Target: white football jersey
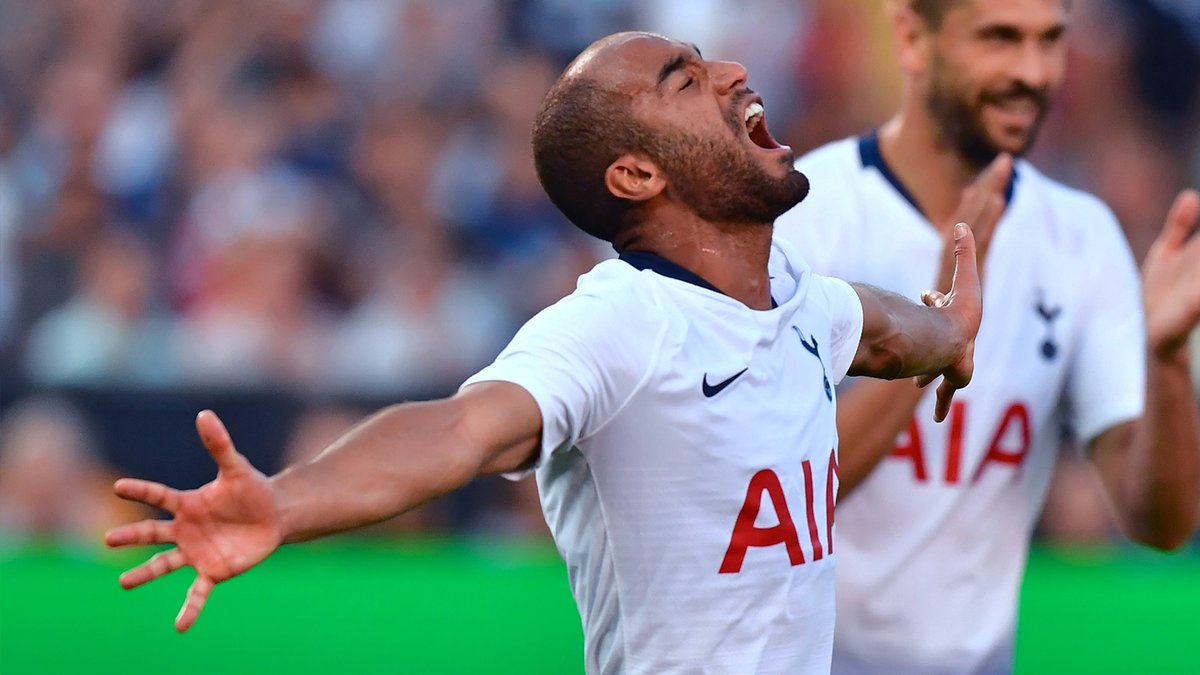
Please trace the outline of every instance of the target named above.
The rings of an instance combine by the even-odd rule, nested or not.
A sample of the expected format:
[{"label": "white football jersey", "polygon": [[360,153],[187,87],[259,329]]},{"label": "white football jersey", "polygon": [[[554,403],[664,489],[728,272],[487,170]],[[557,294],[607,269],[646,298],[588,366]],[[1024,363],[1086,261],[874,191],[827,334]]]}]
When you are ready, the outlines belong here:
[{"label": "white football jersey", "polygon": [[[1144,404],[1144,337],[1139,275],[1115,216],[1098,199],[1050,180],[1025,161],[1017,161],[1008,206],[995,232],[984,266],[983,318],[975,349],[975,370],[972,385],[956,394],[951,414],[943,424],[933,423],[934,386],[925,395],[908,430],[897,439],[895,451],[838,507],[838,608],[833,673],[1002,673],[1011,671],[1016,606],[1031,530],[1042,507],[1065,427],[1086,441],[1108,428],[1141,415]],[[885,288],[915,299],[935,283],[944,241],[883,162],[875,135],[831,143],[796,162],[813,184],[809,199],[777,221],[777,236],[794,242],[816,272]]]},{"label": "white football jersey", "polygon": [[758,312],[720,293],[698,277],[653,254],[635,253],[601,263],[580,279],[577,290],[527,323],[494,363],[463,384],[494,380],[517,383],[535,398],[543,418],[542,446],[535,470],[544,513],[566,566],[584,629],[586,670],[590,673],[829,673],[834,624],[833,505],[837,490],[835,404],[832,388],[847,372],[860,340],[863,309],[855,291],[845,282],[814,275],[787,244],[775,244],[769,259],[774,309]]}]

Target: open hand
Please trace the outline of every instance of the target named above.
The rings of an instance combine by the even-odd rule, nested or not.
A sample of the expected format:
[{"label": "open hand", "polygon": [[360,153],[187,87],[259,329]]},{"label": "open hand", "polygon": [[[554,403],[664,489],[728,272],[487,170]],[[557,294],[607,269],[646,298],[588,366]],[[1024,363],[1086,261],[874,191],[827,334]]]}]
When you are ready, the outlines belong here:
[{"label": "open hand", "polygon": [[225,427],[213,412],[205,410],[198,415],[196,425],[199,436],[218,466],[218,475],[213,481],[195,490],[179,491],[158,483],[135,479],[120,479],[113,486],[117,495],[166,510],[175,516],[172,520],[146,520],[110,529],[104,537],[109,547],[169,543],[175,543],[175,548],[156,554],[144,563],[122,574],[119,581],[122,587],[131,589],[186,566],[194,568],[197,576],[175,621],[176,630],[184,632],[194,623],[214,585],[244,572],[270,555],[282,542],[282,525],[267,477],[255,469],[246,458],[237,452]]},{"label": "open hand", "polygon": [[939,373],[921,376],[916,381],[918,387],[925,387],[940,376],[944,378],[938,388],[934,416],[935,421],[940,422],[947,418],[955,390],[968,386],[973,374],[973,353],[982,313],[981,290],[977,266],[977,252],[971,228],[964,223],[957,223],[953,229],[955,239],[954,252],[955,263],[950,291],[947,295],[937,291],[926,291],[921,297],[925,305],[946,311],[958,329],[963,346],[960,357],[949,367]]},{"label": "open hand", "polygon": [[[954,214],[954,223],[969,223],[975,240],[977,263],[981,265],[985,259],[997,224],[1004,211],[1005,205],[1004,195],[1012,179],[1013,159],[1006,153],[1000,153],[964,191]],[[942,262],[935,288],[939,290],[948,289],[952,283],[956,262],[956,242],[952,229],[945,243]]]},{"label": "open hand", "polygon": [[1177,353],[1186,343],[1189,334],[1200,320],[1200,237],[1189,237],[1200,217],[1200,195],[1194,189],[1180,191],[1169,212],[1162,231],[1149,250],[1142,267],[1143,289],[1146,312],[1148,347],[1156,354],[1167,357]]}]

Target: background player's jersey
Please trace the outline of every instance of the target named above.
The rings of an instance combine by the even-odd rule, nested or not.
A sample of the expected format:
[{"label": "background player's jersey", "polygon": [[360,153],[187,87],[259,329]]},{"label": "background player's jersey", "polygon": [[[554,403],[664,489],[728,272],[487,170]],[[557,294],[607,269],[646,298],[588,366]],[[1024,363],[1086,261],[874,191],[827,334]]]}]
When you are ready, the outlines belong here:
[{"label": "background player's jersey", "polygon": [[[989,673],[1010,671],[1016,602],[1031,530],[1043,503],[1065,424],[1086,442],[1108,427],[1141,415],[1144,402],[1144,342],[1139,280],[1132,256],[1114,217],[1099,200],[1051,181],[1026,162],[1017,162],[1009,204],[996,230],[983,269],[984,313],[975,348],[975,373],[970,387],[957,393],[952,411],[944,424],[932,423],[933,387],[921,402],[909,431],[898,437],[895,450],[838,508],[838,612],[834,673]],[[793,241],[816,272],[886,288],[915,299],[935,282],[944,242],[883,164],[874,135],[826,145],[796,162],[813,184],[810,198],[776,222],[777,236]]]},{"label": "background player's jersey", "polygon": [[516,383],[532,393],[543,416],[543,444],[536,471],[543,510],[565,563],[584,626],[586,669],[590,673],[828,673],[834,623],[833,502],[837,488],[835,407],[831,386],[844,376],[857,350],[863,313],[857,295],[846,283],[813,275],[787,245],[774,245],[770,265],[775,309],[755,312],[662,258],[642,253],[603,262],[582,278],[575,292],[528,322],[494,363],[465,383],[499,379]]}]

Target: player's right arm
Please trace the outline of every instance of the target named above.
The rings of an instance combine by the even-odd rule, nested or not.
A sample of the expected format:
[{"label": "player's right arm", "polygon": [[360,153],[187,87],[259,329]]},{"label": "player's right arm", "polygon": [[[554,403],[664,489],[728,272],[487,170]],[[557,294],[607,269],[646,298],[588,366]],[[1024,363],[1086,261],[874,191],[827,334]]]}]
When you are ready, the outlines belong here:
[{"label": "player's right arm", "polygon": [[188,565],[198,574],[175,621],[177,630],[186,631],[195,621],[214,585],[248,570],[285,543],[305,540],[381,521],[462,486],[479,474],[513,471],[535,460],[542,431],[542,420],[537,403],[524,388],[508,382],[480,382],[445,400],[389,406],[359,424],[308,463],[296,465],[268,479],[236,451],[227,430],[212,411],[203,411],[197,418],[197,432],[218,466],[217,479],[195,490],[180,491],[157,483],[133,479],[120,479],[114,488],[119,496],[162,508],[175,516],[170,520],[147,520],[109,530],[105,538],[109,547],[168,543],[176,545],[123,574],[120,585],[130,589]]}]

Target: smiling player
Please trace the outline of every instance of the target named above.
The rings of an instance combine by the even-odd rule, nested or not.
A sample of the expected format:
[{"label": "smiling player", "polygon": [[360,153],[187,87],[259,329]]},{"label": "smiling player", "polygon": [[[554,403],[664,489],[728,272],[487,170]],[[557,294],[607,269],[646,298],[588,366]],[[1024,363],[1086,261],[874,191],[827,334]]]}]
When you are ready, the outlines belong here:
[{"label": "smiling player", "polygon": [[738,64],[707,61],[691,46],[639,32],[601,39],[570,64],[543,102],[532,134],[537,171],[551,199],[579,228],[613,243],[622,258],[601,263],[579,281],[577,291],[528,322],[498,358],[449,399],[389,407],[359,425],[313,460],[267,479],[238,454],[216,415],[201,412],[196,427],[220,470],[214,482],[190,492],[128,478],[117,483],[117,494],[167,509],[175,520],[139,522],[108,532],[108,545],[177,544],[121,577],[122,586],[134,587],[189,564],[198,572],[175,626],[184,631],[193,624],[214,584],[248,570],[280,545],[379,521],[461,486],[478,474],[535,467],[543,509],[566,566],[584,626],[586,670],[591,673],[828,673],[833,631],[834,500],[837,488],[835,408],[831,385],[848,372],[893,377],[943,373],[942,402],[972,377],[972,343],[980,318],[973,238],[965,225],[956,229],[957,270],[949,301],[925,308],[895,295],[811,274],[794,249],[772,241],[772,220],[804,198],[809,184],[765,127],[763,108]]},{"label": "smiling player", "polygon": [[1200,509],[1200,427],[1188,377],[1187,336],[1200,318],[1200,237],[1184,244],[1200,206],[1193,190],[1179,196],[1139,278],[1132,255],[1112,214],[1098,199],[1050,180],[1018,157],[1030,147],[1066,64],[1067,3],[1063,0],[894,0],[889,8],[905,81],[901,108],[878,132],[833,143],[800,159],[797,166],[814,179],[813,196],[778,222],[778,235],[796,243],[817,272],[869,283],[914,297],[932,284],[945,289],[949,281],[949,235],[963,188],[965,204],[1003,215],[993,233],[985,217],[976,231],[985,280],[985,317],[977,340],[977,382],[958,397],[944,426],[928,424],[933,400],[905,383],[858,382],[838,397],[841,487],[837,621],[834,673],[1001,673],[1011,671],[1016,603],[1031,531],[1044,501],[1065,422],[1086,445],[1121,526],[1133,539],[1158,548],[1178,548],[1195,529]]}]

